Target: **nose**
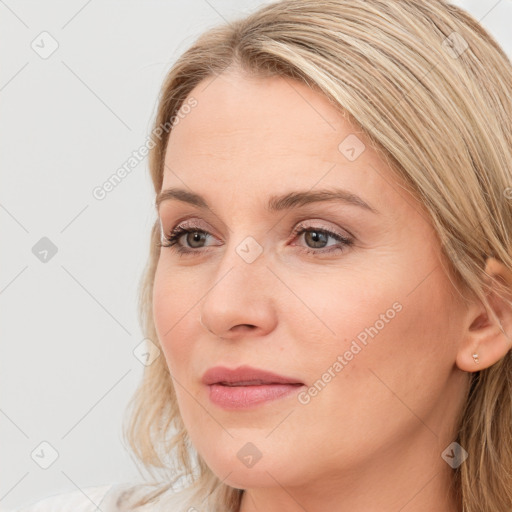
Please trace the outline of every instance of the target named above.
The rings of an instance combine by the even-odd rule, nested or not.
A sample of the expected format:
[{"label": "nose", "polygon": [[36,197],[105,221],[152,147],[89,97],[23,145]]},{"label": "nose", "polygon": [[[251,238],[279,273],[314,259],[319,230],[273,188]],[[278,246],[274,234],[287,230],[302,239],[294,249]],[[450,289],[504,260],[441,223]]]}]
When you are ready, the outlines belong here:
[{"label": "nose", "polygon": [[274,299],[275,295],[276,279],[274,275],[267,266],[268,260],[263,250],[255,259],[251,257],[247,258],[243,250],[248,247],[243,242],[236,247],[227,247],[221,262],[218,266],[205,297],[200,306],[200,322],[206,330],[221,339],[232,339],[249,336],[253,337],[266,335],[274,329],[276,324],[276,311]]},{"label": "nose", "polygon": [[230,336],[223,337],[218,335],[214,332],[207,326],[203,323],[201,315],[199,319],[200,324],[208,331],[220,339],[232,338],[236,336],[237,333],[245,333],[253,331],[258,330],[258,326],[251,324],[241,324],[233,326],[230,330],[231,332]]}]

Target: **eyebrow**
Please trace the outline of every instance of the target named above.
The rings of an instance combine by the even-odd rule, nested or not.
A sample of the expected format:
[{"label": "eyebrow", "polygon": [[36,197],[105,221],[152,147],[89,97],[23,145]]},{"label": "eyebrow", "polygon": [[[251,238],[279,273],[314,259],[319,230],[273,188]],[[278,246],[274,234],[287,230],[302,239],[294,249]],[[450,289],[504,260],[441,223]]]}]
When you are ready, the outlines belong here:
[{"label": "eyebrow", "polygon": [[[277,212],[307,205],[313,203],[328,201],[339,201],[346,204],[357,206],[377,214],[379,211],[370,205],[357,195],[347,190],[337,188],[314,191],[294,191],[278,196],[271,196],[268,201],[267,206],[267,211],[272,212]],[[210,209],[210,207],[202,196],[197,193],[178,188],[170,188],[159,193],[154,204],[157,210],[162,202],[172,200],[182,201],[193,205],[203,209]]]}]

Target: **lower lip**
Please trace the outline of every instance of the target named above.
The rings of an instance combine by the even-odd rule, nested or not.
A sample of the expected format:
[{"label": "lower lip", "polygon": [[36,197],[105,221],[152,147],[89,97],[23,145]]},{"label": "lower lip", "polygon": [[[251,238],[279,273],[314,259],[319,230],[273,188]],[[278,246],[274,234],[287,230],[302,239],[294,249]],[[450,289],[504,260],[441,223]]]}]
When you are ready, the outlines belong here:
[{"label": "lower lip", "polygon": [[210,390],[209,397],[213,403],[227,409],[238,409],[250,407],[290,395],[299,391],[304,386],[301,384],[278,384],[235,386],[228,386],[217,384],[213,384],[209,386]]}]

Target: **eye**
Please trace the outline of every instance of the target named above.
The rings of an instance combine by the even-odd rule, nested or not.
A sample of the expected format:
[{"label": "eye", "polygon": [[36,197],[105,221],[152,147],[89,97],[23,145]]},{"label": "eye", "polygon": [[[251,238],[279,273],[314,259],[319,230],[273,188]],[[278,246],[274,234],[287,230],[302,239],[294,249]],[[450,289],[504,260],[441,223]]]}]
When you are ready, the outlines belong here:
[{"label": "eye", "polygon": [[[206,231],[192,225],[190,227],[186,227],[183,225],[177,225],[168,236],[163,236],[159,243],[157,245],[161,247],[169,247],[171,248],[180,254],[200,253],[196,249],[202,248],[201,244],[205,241],[210,234]],[[190,249],[179,244],[179,240],[184,237],[188,245],[190,243]]]},{"label": "eye", "polygon": [[[301,249],[308,254],[324,254],[336,252],[344,252],[346,247],[350,247],[354,243],[353,239],[342,234],[326,228],[317,227],[301,224],[295,228],[293,232],[294,237],[297,238],[304,234],[304,241],[310,247],[304,248]],[[328,239],[333,239],[339,243],[328,246]]]},{"label": "eye", "polygon": [[[309,247],[301,247],[302,251],[309,254],[324,254],[336,252],[344,252],[346,247],[353,245],[354,241],[353,239],[330,229],[299,224],[293,231],[293,239],[298,238],[304,234],[304,240]],[[161,247],[168,247],[180,254],[195,255],[205,252],[198,250],[204,248],[205,241],[212,235],[208,232],[192,224],[193,225],[179,225],[174,228],[168,236],[164,236],[157,245]],[[179,243],[181,237],[186,240],[186,246]],[[338,242],[333,245],[328,244],[329,238]]]}]

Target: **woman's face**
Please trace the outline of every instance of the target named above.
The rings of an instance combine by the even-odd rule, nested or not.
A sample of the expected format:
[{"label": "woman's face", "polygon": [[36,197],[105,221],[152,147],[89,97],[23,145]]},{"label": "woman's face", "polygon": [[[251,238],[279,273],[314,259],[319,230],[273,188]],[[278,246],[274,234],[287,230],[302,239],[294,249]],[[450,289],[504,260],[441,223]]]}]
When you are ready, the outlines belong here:
[{"label": "woman's face", "polygon": [[[465,311],[441,265],[440,243],[422,205],[403,188],[382,157],[371,148],[368,140],[321,95],[301,83],[281,78],[253,78],[230,72],[201,83],[190,93],[197,103],[185,113],[170,135],[162,190],[178,188],[201,197],[206,207],[169,197],[158,208],[165,236],[180,224],[193,232],[181,236],[173,247],[162,247],[154,282],[154,321],[173,381],[183,421],[198,452],[219,478],[238,489],[295,487],[297,493],[316,482],[323,490],[344,480],[353,481],[361,497],[361,485],[372,476],[395,481],[390,491],[396,491],[398,471],[402,476],[399,486],[409,479],[423,474],[423,484],[438,470],[451,470],[440,454],[451,442],[454,419],[461,405],[467,374],[457,369],[455,359],[466,319]],[[201,381],[204,373],[214,366],[233,368],[246,365],[287,376],[300,383],[284,396],[238,408],[212,402],[209,387]],[[334,190],[344,190],[347,198],[324,199]],[[274,199],[297,194],[297,200]],[[222,385],[224,394],[236,393]]]}]

